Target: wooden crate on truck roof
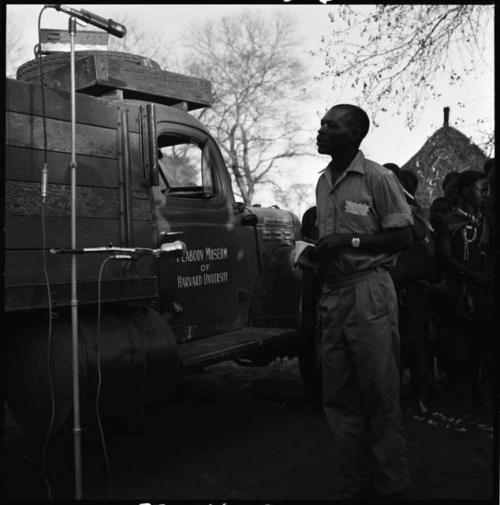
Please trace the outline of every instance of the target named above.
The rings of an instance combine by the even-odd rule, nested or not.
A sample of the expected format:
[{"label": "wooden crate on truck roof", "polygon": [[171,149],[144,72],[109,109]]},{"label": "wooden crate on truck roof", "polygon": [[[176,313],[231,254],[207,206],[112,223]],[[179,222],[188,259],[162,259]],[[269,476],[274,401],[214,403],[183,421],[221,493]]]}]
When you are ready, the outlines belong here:
[{"label": "wooden crate on truck roof", "polygon": [[[213,99],[210,81],[188,75],[162,70],[158,64],[151,59],[124,53],[105,51],[75,51],[75,87],[77,92],[98,96],[119,92],[115,95],[120,98],[148,101],[171,106],[184,102],[188,111],[209,106]],[[70,53],[55,53],[43,58],[42,62],[45,67],[43,73],[46,86],[70,91]],[[37,60],[32,60],[19,67],[17,74],[18,80],[39,81],[39,66]]]}]

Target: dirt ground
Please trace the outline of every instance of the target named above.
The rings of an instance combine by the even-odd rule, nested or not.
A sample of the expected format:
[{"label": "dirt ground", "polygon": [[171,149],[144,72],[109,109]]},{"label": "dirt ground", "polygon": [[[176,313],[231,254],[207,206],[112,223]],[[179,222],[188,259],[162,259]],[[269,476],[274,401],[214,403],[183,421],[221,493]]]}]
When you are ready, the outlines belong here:
[{"label": "dirt ground", "polygon": [[[338,495],[338,479],[335,467],[335,446],[321,410],[313,406],[306,396],[299,374],[297,361],[293,359],[274,363],[264,368],[248,368],[227,362],[207,368],[204,372],[185,378],[180,396],[155,411],[148,412],[143,421],[118,432],[105,425],[109,472],[106,466],[97,430],[83,430],[83,499],[90,500],[111,498],[122,500],[265,500],[270,503],[274,500],[334,500]],[[413,483],[409,498],[430,501],[435,499],[462,500],[492,499],[493,495],[493,421],[473,412],[464,413],[446,396],[433,401],[426,415],[418,415],[410,410],[405,411],[404,420],[410,472]],[[26,434],[6,410],[2,484],[2,500],[19,499],[38,502],[49,499],[41,465],[43,440]],[[54,500],[66,500],[74,498],[72,436],[59,437],[48,445],[46,471]]]}]

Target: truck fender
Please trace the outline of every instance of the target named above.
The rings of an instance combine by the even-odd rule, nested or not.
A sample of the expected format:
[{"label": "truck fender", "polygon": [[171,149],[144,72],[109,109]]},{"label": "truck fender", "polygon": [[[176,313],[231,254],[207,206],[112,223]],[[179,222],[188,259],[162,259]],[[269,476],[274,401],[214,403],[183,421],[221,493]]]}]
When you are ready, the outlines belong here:
[{"label": "truck fender", "polygon": [[261,270],[258,275],[252,295],[249,316],[249,326],[260,326],[292,328],[299,325],[299,312],[300,280],[294,272],[292,267],[291,256],[293,252],[293,245],[284,243],[262,253]]}]

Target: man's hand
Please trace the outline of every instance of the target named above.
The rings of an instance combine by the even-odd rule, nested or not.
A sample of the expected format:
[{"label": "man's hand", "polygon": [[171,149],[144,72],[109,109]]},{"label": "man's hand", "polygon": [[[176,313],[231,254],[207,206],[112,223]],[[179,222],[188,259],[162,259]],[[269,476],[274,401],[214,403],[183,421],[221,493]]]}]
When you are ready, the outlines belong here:
[{"label": "man's hand", "polygon": [[351,239],[352,235],[344,233],[332,233],[321,238],[317,243],[314,253],[315,258],[319,259],[337,252],[341,249],[345,247],[349,246]]}]

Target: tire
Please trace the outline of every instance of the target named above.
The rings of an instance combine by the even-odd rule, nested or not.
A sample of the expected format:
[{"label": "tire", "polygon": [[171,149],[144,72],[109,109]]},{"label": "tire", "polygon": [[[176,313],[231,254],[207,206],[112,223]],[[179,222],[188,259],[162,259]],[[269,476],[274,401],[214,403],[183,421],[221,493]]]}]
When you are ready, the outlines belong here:
[{"label": "tire", "polygon": [[[161,70],[160,65],[155,61],[149,58],[133,54],[114,51],[80,51],[75,51],[75,61],[88,56],[106,54],[109,58],[116,59],[126,62],[153,68],[157,70]],[[17,70],[16,79],[29,82],[38,81],[39,77],[39,64],[38,59],[33,59],[21,65]],[[44,74],[64,64],[69,63],[70,57],[70,52],[57,52],[52,54],[44,56],[42,60],[42,66]]]},{"label": "tire", "polygon": [[306,390],[309,396],[318,407],[322,406],[323,387],[321,363],[321,333],[317,324],[317,307],[318,294],[317,283],[313,273],[310,269],[304,268],[303,272],[302,295],[301,307],[302,317],[302,330],[299,338],[298,349],[299,370]]}]

